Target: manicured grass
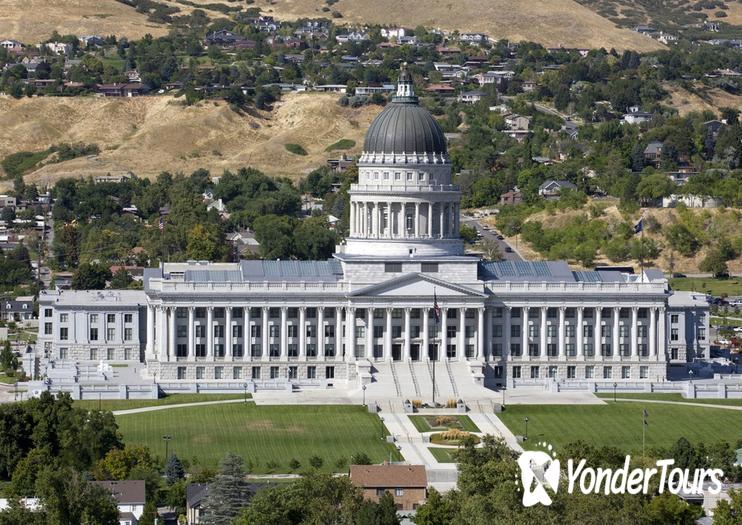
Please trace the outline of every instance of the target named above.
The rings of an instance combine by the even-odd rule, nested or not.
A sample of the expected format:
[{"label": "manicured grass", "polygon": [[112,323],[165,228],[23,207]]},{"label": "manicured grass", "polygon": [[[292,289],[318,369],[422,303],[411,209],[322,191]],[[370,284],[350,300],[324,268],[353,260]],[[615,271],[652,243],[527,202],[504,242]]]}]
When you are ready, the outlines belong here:
[{"label": "manicured grass", "polygon": [[[100,400],[100,408],[103,410],[124,410],[144,407],[168,405],[173,405],[189,403],[241,399],[244,399],[244,394],[174,394],[158,399],[109,400]],[[83,400],[73,402],[76,407],[92,410],[99,409],[99,400]],[[252,396],[248,393],[248,398]]]},{"label": "manicured grass", "polygon": [[456,462],[453,456],[457,449],[440,448],[434,447],[429,447],[428,449],[434,457],[439,463],[454,463]]},{"label": "manicured grass", "polygon": [[446,416],[454,419],[454,422],[444,425],[439,426],[435,424],[435,421],[438,416],[432,415],[413,415],[408,416],[415,427],[420,432],[427,432],[445,430],[451,428],[455,428],[471,432],[480,432],[479,428],[474,423],[467,415],[460,416],[456,415],[452,416]]},{"label": "manicured grass", "polygon": [[691,443],[727,441],[733,444],[741,437],[742,411],[676,405],[623,402],[600,405],[510,405],[505,412],[497,415],[515,435],[524,434],[524,417],[529,417],[527,447],[536,447],[538,442],[545,441],[558,447],[579,440],[598,446],[614,446],[627,452],[640,451],[642,444],[642,410],[646,409],[649,414],[646,441],[647,447],[669,447],[681,437],[687,438]]},{"label": "manicured grass", "polygon": [[[359,406],[304,406],[300,405],[260,406],[239,403],[201,407],[177,408],[163,411],[117,416],[117,421],[126,443],[146,445],[157,455],[164,455],[163,435],[172,435],[169,450],[188,460],[195,458],[202,464],[213,466],[228,452],[237,454],[253,464],[252,473],[279,472],[290,472],[289,463],[295,457],[305,468],[312,454],[324,459],[323,471],[345,471],[347,467],[336,468],[338,460],[343,459],[347,466],[353,454],[364,451],[375,464],[387,459],[400,460],[400,456],[396,448],[380,437],[388,433],[379,418]],[[279,467],[272,469],[268,467],[269,462],[276,462]]]},{"label": "manicured grass", "polygon": [[736,278],[723,279],[703,278],[672,278],[669,285],[675,290],[680,290],[704,292],[716,296],[720,296],[723,292],[731,296],[742,295],[742,279]]},{"label": "manicured grass", "polygon": [[291,153],[297,155],[305,156],[308,154],[304,147],[298,144],[288,143],[286,144],[285,145],[285,149]]},{"label": "manicured grass", "polygon": [[356,145],[355,141],[351,139],[339,139],[336,143],[332,144],[324,150],[328,152],[336,150],[346,150],[352,148]]},{"label": "manicured grass", "polygon": [[0,374],[0,383],[10,384],[14,384],[19,380],[18,377],[14,376],[13,377],[5,375],[6,374]]},{"label": "manicured grass", "polygon": [[742,321],[735,319],[726,318],[715,316],[710,317],[710,324],[713,326],[728,326],[737,327],[742,326]]},{"label": "manicured grass", "polygon": [[[742,406],[742,399],[691,399],[683,398],[681,394],[677,393],[618,393],[616,398],[632,399],[643,400],[641,399],[669,401],[683,403],[693,403],[717,405]],[[613,399],[613,393],[599,393],[595,396],[605,399]]]}]

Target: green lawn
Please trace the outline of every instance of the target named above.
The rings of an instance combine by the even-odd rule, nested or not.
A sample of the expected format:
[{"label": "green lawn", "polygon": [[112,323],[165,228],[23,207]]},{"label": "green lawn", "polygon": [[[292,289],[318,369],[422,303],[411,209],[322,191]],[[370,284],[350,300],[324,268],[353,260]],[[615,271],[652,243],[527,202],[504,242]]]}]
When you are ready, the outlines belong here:
[{"label": "green lawn", "polygon": [[742,326],[742,321],[735,319],[725,318],[717,316],[712,316],[710,319],[710,324],[713,326],[728,326],[737,327]]},{"label": "green lawn", "polygon": [[662,446],[669,447],[682,436],[694,443],[712,443],[724,440],[734,444],[742,435],[742,411],[676,405],[623,402],[600,405],[510,405],[505,412],[497,415],[515,435],[524,434],[524,417],[529,417],[527,446],[535,446],[540,441],[545,441],[558,447],[579,440],[598,446],[614,446],[627,452],[640,451],[642,444],[642,410],[646,409],[649,414],[649,423],[646,433],[646,447]]},{"label": "green lawn", "polygon": [[341,139],[326,148],[325,151],[328,152],[336,150],[346,150],[352,148],[356,145],[355,141],[351,139]]},{"label": "green lawn", "polygon": [[437,426],[435,421],[438,416],[430,415],[413,415],[408,417],[419,432],[426,432],[446,430],[450,428],[455,428],[470,432],[480,432],[479,428],[474,423],[468,416],[464,415],[446,416],[454,419],[454,423]]},{"label": "green lawn", "polygon": [[452,455],[457,451],[454,449],[442,448],[432,447],[427,448],[439,463],[454,463],[456,462]]},{"label": "green lawn", "polygon": [[[244,394],[175,394],[157,399],[110,400],[90,400],[74,401],[76,407],[95,410],[99,408],[99,402],[101,410],[122,410],[153,406],[174,405],[188,403],[240,399],[244,399]],[[247,397],[252,397],[249,393]]]},{"label": "green lawn", "polygon": [[[681,394],[677,393],[617,393],[617,398],[632,399],[642,400],[640,399],[669,401],[685,403],[714,404],[719,405],[742,406],[742,399],[691,399],[683,398]],[[613,393],[600,393],[595,396],[605,399],[613,400]]]},{"label": "green lawn", "polygon": [[733,296],[742,295],[742,279],[736,278],[723,279],[703,278],[671,278],[670,283],[671,287],[675,290],[695,291],[708,293],[715,296],[719,296],[723,293]]},{"label": "green lawn", "polygon": [[[146,445],[156,454],[164,456],[164,444],[160,436],[171,435],[170,450],[189,461],[196,457],[203,464],[215,466],[228,451],[237,454],[254,464],[253,473],[276,472],[289,472],[289,461],[295,457],[305,468],[311,455],[318,455],[324,459],[323,471],[344,470],[348,467],[336,468],[338,460],[343,459],[348,465],[351,455],[364,451],[375,464],[389,458],[401,460],[398,450],[381,438],[388,433],[379,418],[360,406],[257,406],[252,403],[185,408],[120,416],[116,419],[126,443]],[[267,464],[275,461],[279,467],[272,469]]]}]

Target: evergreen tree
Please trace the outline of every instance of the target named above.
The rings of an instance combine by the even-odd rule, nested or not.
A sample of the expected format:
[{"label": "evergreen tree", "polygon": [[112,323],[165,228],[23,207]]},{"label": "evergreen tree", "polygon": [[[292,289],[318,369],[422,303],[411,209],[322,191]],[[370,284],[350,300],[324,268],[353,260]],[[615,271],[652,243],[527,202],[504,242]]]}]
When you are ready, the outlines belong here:
[{"label": "evergreen tree", "polygon": [[233,454],[227,454],[221,462],[219,472],[209,488],[209,493],[204,504],[205,517],[202,521],[203,525],[219,525],[230,523],[232,519],[236,517],[241,508],[248,504],[251,494],[245,476],[242,458]]},{"label": "evergreen tree", "polygon": [[165,476],[167,480],[168,484],[172,484],[177,481],[185,477],[185,470],[183,465],[180,459],[173,453],[168,459],[167,463],[165,467]]}]

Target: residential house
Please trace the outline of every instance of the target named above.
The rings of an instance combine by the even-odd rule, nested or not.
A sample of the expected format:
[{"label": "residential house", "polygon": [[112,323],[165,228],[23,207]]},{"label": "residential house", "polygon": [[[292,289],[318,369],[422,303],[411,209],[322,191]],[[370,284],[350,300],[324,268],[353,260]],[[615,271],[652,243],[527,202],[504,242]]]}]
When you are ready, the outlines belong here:
[{"label": "residential house", "polygon": [[571,189],[573,190],[577,188],[575,184],[565,180],[554,180],[551,179],[547,180],[539,186],[538,194],[545,199],[550,200],[558,199],[563,189]]},{"label": "residential house", "polygon": [[409,30],[405,28],[401,27],[397,27],[393,28],[381,28],[380,34],[383,38],[392,39],[396,39],[407,36]]},{"label": "residential house", "polygon": [[95,35],[85,35],[77,38],[84,47],[99,47],[104,45],[105,41],[102,37]]},{"label": "residential house", "polygon": [[6,195],[0,195],[0,208],[6,208],[4,207],[15,208],[16,206],[16,199],[14,196]]},{"label": "residential house", "polygon": [[387,83],[383,84],[371,83],[365,86],[357,86],[355,89],[355,94],[360,96],[364,96],[372,95],[376,93],[393,93],[396,89],[396,85]]},{"label": "residential house", "polygon": [[509,80],[514,77],[514,71],[506,70],[493,70],[482,73],[472,76],[480,85],[492,84],[501,85],[503,81]]},{"label": "residential house", "polygon": [[69,44],[61,42],[49,42],[42,45],[44,47],[54,54],[61,55],[66,55],[70,53],[73,47]]},{"label": "residential house", "polygon": [[0,47],[11,53],[19,53],[23,51],[23,45],[20,41],[9,39],[0,41]]},{"label": "residential house", "polygon": [[652,114],[650,113],[641,111],[637,109],[636,111],[629,111],[623,115],[623,122],[627,124],[641,124],[652,120]]},{"label": "residential house", "polygon": [[45,63],[46,59],[42,57],[24,57],[21,61],[21,63],[24,67],[28,73],[35,74],[37,68],[41,63]]},{"label": "residential house", "polygon": [[672,194],[668,197],[662,198],[662,208],[674,208],[681,203],[690,208],[716,208],[723,207],[723,201],[720,199],[703,195],[680,195]]},{"label": "residential house", "polygon": [[675,35],[667,33],[665,33],[661,31],[659,35],[657,38],[658,41],[666,45],[677,42],[679,38]]},{"label": "residential house", "polygon": [[505,115],[504,119],[506,124],[513,130],[529,130],[532,117],[528,116],[524,116],[516,114],[510,114]]},{"label": "residential house", "polygon": [[358,31],[352,31],[346,34],[336,35],[336,41],[341,44],[351,42],[360,42],[368,40],[370,38],[366,32]]},{"label": "residential house", "polygon": [[516,188],[500,195],[499,203],[502,205],[518,204],[523,201],[523,197],[522,193]]},{"label": "residential house", "polygon": [[455,91],[454,87],[449,84],[439,83],[433,83],[428,85],[425,89],[426,92],[443,96],[451,96],[455,95]]},{"label": "residential house", "polygon": [[72,281],[73,276],[73,272],[63,271],[54,273],[54,282],[56,290],[61,290],[70,289]]},{"label": "residential house", "polygon": [[650,27],[652,26],[643,25],[639,25],[634,28],[635,32],[641,33],[646,35],[650,35],[656,32],[656,28]]},{"label": "residential house", "polygon": [[186,520],[187,525],[197,525],[201,523],[204,502],[209,492],[209,485],[205,483],[192,483],[186,486]]},{"label": "residential house", "polygon": [[19,296],[15,298],[6,298],[0,299],[0,320],[7,321],[20,322],[22,323],[33,319],[34,311],[34,300],[33,296]]},{"label": "residential house", "polygon": [[326,84],[324,85],[315,85],[312,89],[313,91],[324,92],[347,93],[347,86],[344,84]]},{"label": "residential house", "polygon": [[469,69],[458,64],[450,64],[442,62],[435,62],[433,65],[435,70],[441,74],[441,78],[445,80],[458,79],[464,79],[468,77]]},{"label": "residential house", "polygon": [[387,491],[392,495],[397,510],[414,510],[426,501],[427,491],[427,477],[425,466],[421,465],[391,464],[386,463],[381,465],[351,465],[349,477],[352,484],[361,489],[364,499],[377,502]]},{"label": "residential house", "polygon": [[149,90],[148,86],[144,84],[136,82],[132,82],[128,83],[97,84],[97,93],[107,97],[129,97],[129,98],[146,94]]},{"label": "residential house", "polygon": [[458,102],[473,104],[480,101],[484,96],[484,92],[478,91],[472,91],[462,92],[458,97]]},{"label": "residential house", "polygon": [[702,126],[706,133],[711,136],[715,141],[718,135],[721,130],[726,124],[723,120],[712,120],[704,122]]},{"label": "residential house", "polygon": [[123,480],[121,481],[91,481],[90,483],[101,487],[111,494],[117,505],[119,512],[119,525],[137,525],[142,516],[146,500],[145,485],[145,480]]},{"label": "residential house", "polygon": [[645,148],[643,153],[645,162],[652,164],[656,166],[660,164],[663,146],[663,142],[655,140],[650,142]]},{"label": "residential house", "polygon": [[280,24],[275,21],[274,17],[270,16],[260,15],[260,16],[253,18],[248,19],[247,22],[260,32],[268,33],[272,33],[278,30]]},{"label": "residential house", "polygon": [[352,166],[355,162],[355,157],[342,153],[339,158],[335,159],[328,159],[327,162],[328,166],[334,171],[338,172],[342,172]]},{"label": "residential house", "polygon": [[532,92],[536,89],[537,83],[534,81],[530,80],[526,80],[521,83],[521,87],[522,91],[528,93],[528,92]]},{"label": "residential house", "polygon": [[134,174],[130,171],[120,171],[118,172],[108,172],[104,174],[99,174],[94,176],[93,179],[94,183],[98,184],[101,183],[115,183],[119,184],[128,181],[134,177]]},{"label": "residential house", "polygon": [[256,47],[256,42],[227,30],[223,29],[222,30],[214,31],[207,35],[204,42],[207,47],[212,45],[227,48],[252,49]]},{"label": "residential house", "polygon": [[459,41],[468,43],[473,44],[480,44],[484,43],[488,41],[488,36],[483,33],[461,33],[459,36]]}]

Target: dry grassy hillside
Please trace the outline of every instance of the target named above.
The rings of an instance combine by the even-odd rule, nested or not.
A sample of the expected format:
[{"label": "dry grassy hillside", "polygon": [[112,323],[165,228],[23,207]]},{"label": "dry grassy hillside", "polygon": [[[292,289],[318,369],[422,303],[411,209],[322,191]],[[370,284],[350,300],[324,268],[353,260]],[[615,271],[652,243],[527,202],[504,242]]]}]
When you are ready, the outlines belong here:
[{"label": "dry grassy hillside", "polygon": [[742,107],[742,96],[734,95],[717,88],[710,89],[704,88],[697,94],[677,86],[665,86],[666,90],[670,93],[670,97],[668,105],[676,109],[682,115],[695,111],[700,111],[709,110],[719,115],[719,108],[726,107]]},{"label": "dry grassy hillside", "polygon": [[[335,22],[360,23],[398,24],[410,27],[421,25],[453,30],[485,32],[496,38],[536,41],[548,46],[626,48],[642,51],[654,50],[663,47],[654,40],[631,31],[617,28],[613,23],[572,0],[416,0],[412,2],[400,2],[396,0],[341,0],[331,7],[344,16]],[[255,5],[280,18],[289,19],[308,17],[329,16],[321,10],[327,4],[322,0],[256,0]],[[205,4],[208,0],[196,0]]]},{"label": "dry grassy hillside", "polygon": [[[707,247],[702,248],[694,257],[684,257],[676,252],[671,251],[663,237],[662,232],[654,233],[646,230],[645,237],[654,239],[662,250],[659,257],[648,264],[666,271],[690,273],[699,273],[698,266],[707,253]],[[706,236],[724,235],[730,238],[739,236],[739,224],[740,210],[728,209],[689,209],[688,211],[700,221],[707,225]],[[544,210],[529,217],[527,221],[540,221],[544,228],[560,228],[576,217],[586,216],[587,212],[583,210],[565,210],[552,214]],[[652,208],[643,210],[644,217],[655,219],[663,229],[680,221],[677,210]],[[613,201],[608,202],[612,202],[605,209],[600,219],[610,224],[634,220],[641,214],[637,212],[631,219],[624,218]],[[518,250],[527,260],[541,260],[545,258],[519,239]],[[615,264],[639,266],[639,261],[631,260],[617,263],[599,254],[594,264]],[[729,271],[734,274],[742,272],[742,257],[728,262]],[[515,246],[516,238],[508,238],[508,242]],[[489,221],[495,227],[495,218]],[[709,229],[713,223],[713,234]],[[672,265],[670,259],[672,253]]]},{"label": "dry grassy hillside", "polygon": [[[203,166],[214,173],[249,165],[273,175],[298,176],[324,163],[331,154],[324,151],[326,147],[343,138],[356,140],[356,150],[360,149],[365,131],[379,110],[376,106],[353,109],[337,105],[337,94],[290,94],[272,111],[253,116],[236,114],[223,102],[203,102],[191,108],[171,97],[145,97],[132,99],[80,98],[56,98],[46,97],[17,100],[0,97],[0,157],[19,151],[36,151],[61,142],[97,143],[102,153],[94,158],[80,158],[57,164],[50,164],[27,175],[27,180],[42,183],[49,183],[63,176],[80,176],[131,170],[141,176],[152,177],[164,170],[189,172]],[[304,147],[309,155],[300,157],[285,150],[285,143],[295,143]]]},{"label": "dry grassy hillside", "polygon": [[89,34],[125,36],[134,39],[149,33],[157,37],[168,33],[167,27],[149,22],[144,14],[139,13],[134,9],[114,0],[1,0],[0,5],[0,38],[12,38],[29,43],[35,43],[47,39],[55,29],[61,34],[71,34],[84,35]]}]

